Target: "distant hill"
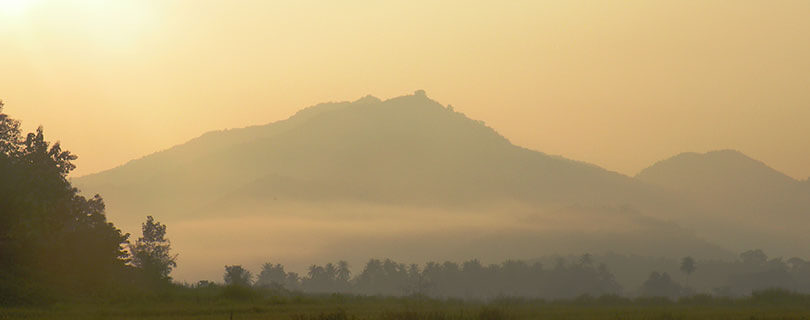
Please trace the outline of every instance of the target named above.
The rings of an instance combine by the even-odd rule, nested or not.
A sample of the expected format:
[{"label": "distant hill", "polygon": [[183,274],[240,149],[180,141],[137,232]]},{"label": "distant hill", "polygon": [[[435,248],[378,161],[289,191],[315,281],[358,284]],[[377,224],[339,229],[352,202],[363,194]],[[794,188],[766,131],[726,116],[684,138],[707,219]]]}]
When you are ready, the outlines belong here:
[{"label": "distant hill", "polygon": [[685,202],[692,203],[702,209],[704,217],[694,221],[714,230],[718,233],[727,233],[738,242],[744,242],[731,235],[752,232],[761,233],[760,237],[748,238],[759,242],[764,238],[777,239],[782,237],[806,234],[804,225],[810,218],[810,192],[801,182],[773,169],[762,162],[751,158],[735,150],[722,150],[703,153],[683,153],[657,163],[641,171],[636,178],[647,183],[661,187],[679,197]]},{"label": "distant hill", "polygon": [[737,216],[743,213],[754,215],[758,214],[773,217],[805,216],[809,214],[808,208],[800,205],[807,202],[802,193],[802,183],[762,163],[734,150],[723,150],[704,153],[683,153],[655,164],[641,171],[635,178],[645,182],[672,190],[712,208],[724,208],[735,211]]},{"label": "distant hill", "polygon": [[736,150],[719,150],[701,154],[697,153],[683,153],[657,163],[641,171],[636,177],[641,180],[662,186],[678,190],[689,190],[693,192],[713,196],[721,196],[728,194],[754,196],[773,190],[782,191],[796,188],[799,181],[771,168],[762,162],[753,159]]},{"label": "distant hill", "polygon": [[133,161],[112,170],[75,179],[75,183],[87,192],[103,192],[112,209],[133,214],[144,212],[166,212],[170,215],[189,214],[216,201],[220,203],[251,201],[355,201],[401,205],[473,205],[495,201],[516,201],[550,205],[642,203],[655,196],[632,178],[585,163],[545,154],[516,146],[480,121],[475,121],[428,98],[423,92],[382,101],[370,96],[351,103],[326,103],[305,109],[288,119],[267,125],[208,133],[185,144]]},{"label": "distant hill", "polygon": [[[111,219],[133,233],[148,213],[176,227],[174,241],[187,260],[207,266],[214,255],[219,263],[236,263],[235,259],[257,259],[266,255],[311,261],[302,254],[339,258],[343,255],[400,257],[411,262],[420,257],[451,258],[530,258],[550,253],[613,252],[680,257],[687,255],[722,258],[734,257],[728,250],[740,251],[755,248],[810,252],[810,248],[787,245],[804,239],[798,227],[807,221],[807,192],[801,183],[735,151],[683,154],[655,164],[633,178],[589,164],[516,146],[491,128],[427,97],[423,91],[382,101],[370,95],[353,102],[324,103],[303,109],[288,119],[258,126],[211,132],[174,147],[100,173],[72,179],[84,193],[102,193]],[[297,247],[278,246],[282,243],[296,243]]]}]

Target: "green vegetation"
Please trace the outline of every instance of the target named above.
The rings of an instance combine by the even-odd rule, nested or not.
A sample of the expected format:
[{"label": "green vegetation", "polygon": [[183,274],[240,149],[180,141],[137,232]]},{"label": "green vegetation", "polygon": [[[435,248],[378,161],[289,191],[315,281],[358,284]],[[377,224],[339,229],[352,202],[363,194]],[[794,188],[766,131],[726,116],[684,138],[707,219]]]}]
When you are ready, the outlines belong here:
[{"label": "green vegetation", "polygon": [[[169,255],[169,245],[165,237],[165,226],[149,218],[143,225],[143,236],[133,244],[128,243],[129,234],[125,234],[106,219],[104,202],[98,194],[88,200],[77,190],[66,177],[75,167],[72,163],[76,156],[62,149],[59,142],[52,144],[45,140],[42,127],[25,135],[21,131],[19,122],[2,113],[3,104],[0,100],[0,192],[0,305],[46,304],[61,301],[96,301],[101,298],[123,296],[138,292],[157,292],[170,285],[168,274],[175,265],[173,256]],[[129,244],[130,252],[123,249]]]},{"label": "green vegetation", "polygon": [[2,113],[3,104],[0,100],[0,190],[0,304],[50,301],[65,296],[106,294],[109,290],[114,290],[119,279],[127,278],[130,270],[125,264],[128,256],[123,247],[129,237],[106,220],[104,203],[99,195],[88,199],[80,195],[67,179],[67,174],[76,167],[70,162],[77,157],[62,149],[59,143],[50,144],[45,140],[42,127],[26,135],[21,134],[19,122]]},{"label": "green vegetation", "polygon": [[674,301],[665,299],[647,298],[634,300],[613,296],[594,297],[584,296],[575,299],[554,301],[503,298],[487,302],[431,299],[419,296],[401,297],[360,296],[335,294],[319,295],[256,290],[253,296],[240,299],[227,298],[225,294],[227,287],[185,288],[177,287],[172,293],[157,299],[122,301],[99,304],[58,304],[46,307],[23,307],[0,310],[0,319],[24,318],[33,319],[281,319],[303,320],[380,319],[402,320],[437,319],[617,319],[810,319],[810,296],[793,294],[777,290],[759,292],[748,298],[739,299],[713,298],[709,296],[693,296]]}]

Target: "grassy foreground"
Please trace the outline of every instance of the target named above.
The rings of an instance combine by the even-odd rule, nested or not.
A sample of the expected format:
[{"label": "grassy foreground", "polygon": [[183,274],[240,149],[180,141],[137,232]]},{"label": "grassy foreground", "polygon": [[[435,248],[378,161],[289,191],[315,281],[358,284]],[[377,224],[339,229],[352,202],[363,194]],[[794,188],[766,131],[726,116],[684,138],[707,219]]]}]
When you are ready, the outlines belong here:
[{"label": "grassy foreground", "polygon": [[810,305],[802,301],[774,301],[751,299],[727,300],[708,298],[683,299],[677,302],[655,299],[633,300],[618,298],[582,298],[570,301],[547,302],[539,300],[505,299],[485,303],[455,300],[442,300],[407,297],[369,297],[342,295],[303,295],[290,297],[265,297],[248,301],[235,301],[227,299],[193,301],[188,299],[177,300],[171,299],[135,302],[58,304],[42,307],[0,308],[0,319],[266,319],[317,320],[369,319],[410,320],[477,319],[488,320],[511,319],[747,319],[810,319]]}]

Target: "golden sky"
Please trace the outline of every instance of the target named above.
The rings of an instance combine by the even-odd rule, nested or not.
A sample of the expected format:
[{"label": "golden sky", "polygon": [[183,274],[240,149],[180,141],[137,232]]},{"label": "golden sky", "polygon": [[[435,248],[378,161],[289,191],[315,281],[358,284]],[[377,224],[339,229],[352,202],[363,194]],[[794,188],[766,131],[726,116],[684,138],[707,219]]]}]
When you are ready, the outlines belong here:
[{"label": "golden sky", "polygon": [[804,179],[810,175],[810,1],[426,1],[236,1],[100,0],[90,1],[0,0],[0,96],[6,103],[6,112],[21,120],[28,131],[44,124],[48,138],[61,140],[66,147],[79,155],[77,175],[93,173],[183,142],[210,130],[248,126],[283,119],[304,107],[320,102],[354,100],[369,93],[386,99],[424,88],[431,98],[485,122],[518,145],[595,164],[630,175],[656,161],[681,152],[730,148],[739,150],[794,177]]}]

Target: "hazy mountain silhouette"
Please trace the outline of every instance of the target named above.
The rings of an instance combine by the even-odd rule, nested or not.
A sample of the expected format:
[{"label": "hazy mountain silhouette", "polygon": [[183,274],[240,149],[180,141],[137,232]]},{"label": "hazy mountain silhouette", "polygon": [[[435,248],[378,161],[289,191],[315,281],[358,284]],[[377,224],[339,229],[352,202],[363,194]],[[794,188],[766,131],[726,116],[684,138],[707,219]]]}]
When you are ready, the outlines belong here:
[{"label": "hazy mountain silhouette", "polygon": [[383,101],[370,96],[351,103],[327,103],[304,109],[289,119],[261,126],[208,133],[185,144],[133,161],[121,167],[74,180],[84,191],[103,192],[111,207],[128,212],[158,211],[178,214],[205,206],[213,199],[239,198],[231,201],[261,200],[342,200],[415,205],[465,205],[502,200],[549,204],[629,204],[651,197],[645,187],[628,177],[585,163],[548,155],[516,146],[480,121],[472,120],[428,98],[422,92]]},{"label": "hazy mountain silhouette", "polygon": [[[637,254],[716,257],[731,256],[712,241],[734,251],[760,247],[768,250],[794,240],[794,232],[757,228],[752,222],[737,216],[759,214],[801,221],[801,189],[799,182],[731,150],[706,154],[684,154],[658,163],[633,178],[589,164],[518,147],[486,125],[429,99],[422,90],[414,94],[385,100],[368,96],[353,102],[324,103],[303,109],[288,119],[260,126],[211,132],[182,144],[100,173],[74,179],[74,184],[87,193],[100,193],[105,197],[110,218],[134,229],[147,213],[196,233],[173,237],[188,259],[194,260],[181,242],[205,244],[207,249],[231,254],[235,243],[218,249],[208,239],[211,232],[245,242],[241,246],[273,245],[279,241],[307,243],[312,254],[346,257],[336,246],[362,257],[381,255],[411,259],[433,254],[436,259],[454,258],[448,254],[467,252],[470,256],[503,258],[530,257],[563,250],[588,251],[631,251]],[[199,258],[201,262],[213,255],[209,251]],[[273,254],[281,256],[285,248],[276,248]],[[395,248],[409,248],[398,255]],[[249,227],[240,221],[252,221]]]},{"label": "hazy mountain silhouette", "polygon": [[641,180],[676,190],[687,191],[716,197],[730,194],[752,196],[759,196],[772,190],[785,191],[797,188],[800,182],[759,162],[735,150],[719,150],[702,154],[696,153],[683,153],[657,163],[641,171],[636,177]]},{"label": "hazy mountain silhouette", "polygon": [[[722,150],[703,153],[683,153],[657,163],[641,171],[635,178],[666,189],[686,202],[693,204],[701,209],[702,218],[691,220],[696,224],[702,224],[706,227],[715,229],[718,234],[727,233],[729,240],[744,244],[747,240],[753,243],[774,242],[782,243],[783,250],[796,246],[779,238],[806,234],[804,226],[810,216],[810,191],[803,183],[769,167],[765,164],[734,150]],[[734,234],[751,234],[759,232],[760,236],[739,239]]]},{"label": "hazy mountain silhouette", "polygon": [[733,210],[738,218],[741,214],[766,215],[770,218],[779,217],[802,217],[810,214],[807,206],[809,200],[801,182],[769,167],[765,164],[734,150],[723,150],[704,153],[683,153],[655,164],[641,171],[635,178],[649,183],[666,188],[701,204],[703,206],[715,209],[725,207],[724,211]]}]

